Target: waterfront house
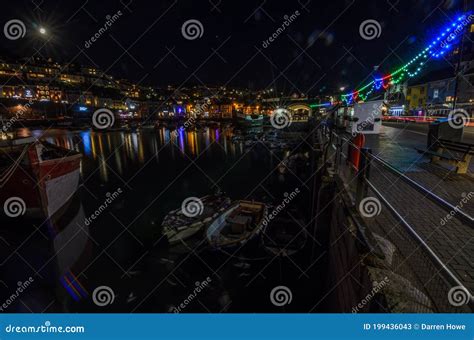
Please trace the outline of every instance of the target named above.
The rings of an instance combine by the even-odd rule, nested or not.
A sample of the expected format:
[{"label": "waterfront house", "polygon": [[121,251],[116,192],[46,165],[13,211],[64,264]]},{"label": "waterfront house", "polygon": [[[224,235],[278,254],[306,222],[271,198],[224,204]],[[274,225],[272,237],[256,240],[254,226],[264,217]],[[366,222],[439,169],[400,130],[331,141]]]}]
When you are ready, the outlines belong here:
[{"label": "waterfront house", "polygon": [[416,83],[418,84],[409,85],[407,89],[407,97],[406,95],[407,106],[410,114],[418,115],[418,113],[423,111],[424,107],[426,106],[427,92],[427,83]]}]

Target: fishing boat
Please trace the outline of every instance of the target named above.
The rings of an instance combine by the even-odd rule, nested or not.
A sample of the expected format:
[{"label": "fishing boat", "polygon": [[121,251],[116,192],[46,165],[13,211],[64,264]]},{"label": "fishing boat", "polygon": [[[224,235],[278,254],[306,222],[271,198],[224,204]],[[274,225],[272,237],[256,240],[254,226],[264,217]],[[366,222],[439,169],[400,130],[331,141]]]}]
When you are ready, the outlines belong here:
[{"label": "fishing boat", "polygon": [[78,188],[79,183],[81,154],[75,151],[66,149],[31,137],[24,138],[9,138],[0,140],[0,204],[3,206],[14,200],[16,205],[21,207],[21,212],[36,216],[43,214],[51,219],[69,201]]},{"label": "fishing boat", "polygon": [[229,207],[231,203],[231,199],[219,193],[218,194],[205,196],[199,199],[202,203],[202,213],[194,217],[189,217],[184,214],[181,208],[169,212],[162,222],[163,234],[168,237],[168,242],[172,245],[179,243],[195,235],[204,228],[208,226],[210,222]]},{"label": "fishing boat", "polygon": [[263,126],[263,124],[264,118],[262,114],[255,114],[257,113],[251,114],[237,113],[236,115],[239,123],[244,126],[252,127],[255,126]]},{"label": "fishing boat", "polygon": [[211,223],[206,232],[206,237],[210,245],[215,248],[222,248],[243,245],[254,237],[259,234],[262,229],[264,219],[267,214],[267,208],[264,203],[240,200],[234,203],[224,212],[221,214]]},{"label": "fishing boat", "polygon": [[302,229],[304,225],[303,221],[299,220],[295,220],[290,217],[278,216],[276,218],[266,225],[263,231],[262,243],[266,251],[271,255],[287,257],[291,256],[303,249],[307,241],[307,233]]}]

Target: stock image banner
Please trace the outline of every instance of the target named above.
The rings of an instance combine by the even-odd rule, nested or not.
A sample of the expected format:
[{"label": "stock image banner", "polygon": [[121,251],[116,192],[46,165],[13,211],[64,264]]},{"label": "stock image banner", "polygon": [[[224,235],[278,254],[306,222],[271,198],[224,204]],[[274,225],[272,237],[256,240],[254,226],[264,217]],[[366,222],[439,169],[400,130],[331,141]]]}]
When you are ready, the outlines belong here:
[{"label": "stock image banner", "polygon": [[474,2],[470,0],[337,0],[333,1],[109,0],[20,0],[1,3],[0,20],[0,339],[40,338],[129,339],[458,339],[474,340]]}]

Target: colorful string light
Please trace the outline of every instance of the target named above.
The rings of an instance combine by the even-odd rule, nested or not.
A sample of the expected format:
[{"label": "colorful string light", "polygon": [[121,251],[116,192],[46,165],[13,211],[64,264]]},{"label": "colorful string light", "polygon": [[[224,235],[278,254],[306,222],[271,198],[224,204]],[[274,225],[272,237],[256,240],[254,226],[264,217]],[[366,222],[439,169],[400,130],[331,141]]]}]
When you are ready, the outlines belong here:
[{"label": "colorful string light", "polygon": [[356,91],[342,95],[342,101],[348,105],[358,100],[366,101],[371,94],[382,89],[386,90],[390,86],[398,84],[408,76],[410,78],[417,76],[430,59],[435,58],[440,58],[450,50],[454,45],[460,41],[466,26],[474,20],[474,15],[470,14],[465,14],[459,17],[446,28],[424,49],[407,63],[392,73],[381,78],[377,78]]}]

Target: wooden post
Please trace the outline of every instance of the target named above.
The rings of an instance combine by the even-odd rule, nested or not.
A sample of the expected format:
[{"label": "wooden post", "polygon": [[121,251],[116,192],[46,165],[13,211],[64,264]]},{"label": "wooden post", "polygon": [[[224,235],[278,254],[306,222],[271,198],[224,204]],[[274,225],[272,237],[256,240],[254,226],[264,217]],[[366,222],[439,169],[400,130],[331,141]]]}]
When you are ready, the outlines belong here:
[{"label": "wooden post", "polygon": [[366,181],[370,175],[371,159],[370,155],[372,150],[368,148],[361,148],[361,154],[359,168],[357,174],[356,198],[356,202],[358,205],[360,201],[367,196],[368,190]]}]

